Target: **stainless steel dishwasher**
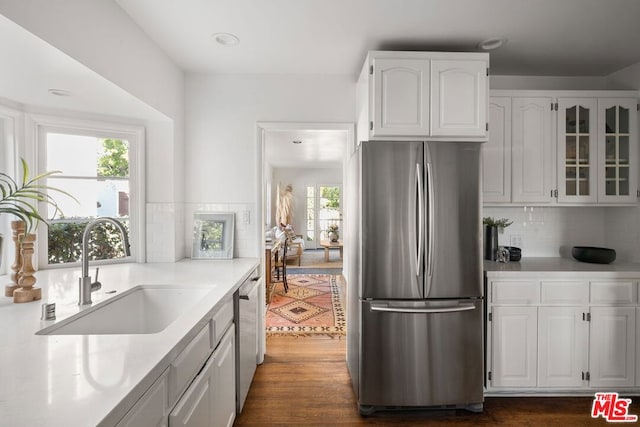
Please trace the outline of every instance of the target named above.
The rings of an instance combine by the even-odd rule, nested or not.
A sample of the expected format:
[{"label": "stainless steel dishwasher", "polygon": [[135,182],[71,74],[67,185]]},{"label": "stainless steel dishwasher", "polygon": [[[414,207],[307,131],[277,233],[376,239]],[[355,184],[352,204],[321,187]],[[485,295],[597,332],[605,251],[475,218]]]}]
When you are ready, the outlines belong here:
[{"label": "stainless steel dishwasher", "polygon": [[236,358],[237,373],[236,378],[236,404],[237,414],[240,414],[243,407],[255,372],[258,361],[259,345],[259,334],[258,336],[260,305],[260,290],[262,282],[260,275],[260,268],[256,268],[243,283],[240,287],[236,295],[238,318],[237,316],[236,341],[237,345]]}]

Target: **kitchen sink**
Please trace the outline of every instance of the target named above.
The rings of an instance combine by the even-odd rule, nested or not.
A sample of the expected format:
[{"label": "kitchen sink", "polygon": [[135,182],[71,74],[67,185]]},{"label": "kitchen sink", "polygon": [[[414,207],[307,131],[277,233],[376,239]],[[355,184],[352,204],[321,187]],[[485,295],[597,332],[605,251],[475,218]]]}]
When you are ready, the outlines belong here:
[{"label": "kitchen sink", "polygon": [[152,285],[140,285],[62,321],[38,331],[37,335],[139,334],[151,334],[161,332],[213,289],[209,288],[187,287]]}]

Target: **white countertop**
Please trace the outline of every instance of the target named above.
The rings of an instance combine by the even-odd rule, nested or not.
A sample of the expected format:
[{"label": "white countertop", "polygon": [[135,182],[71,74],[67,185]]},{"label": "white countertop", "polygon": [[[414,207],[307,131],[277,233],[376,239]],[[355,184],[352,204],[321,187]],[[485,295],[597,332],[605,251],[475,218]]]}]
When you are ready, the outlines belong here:
[{"label": "white countertop", "polygon": [[628,263],[615,261],[610,264],[598,264],[581,262],[573,259],[563,258],[553,258],[522,258],[521,261],[515,262],[502,263],[484,260],[484,269],[488,278],[516,278],[524,272],[531,273],[541,277],[548,276],[563,276],[579,278],[640,278],[640,264],[634,263]]},{"label": "white countertop", "polygon": [[[78,280],[80,268],[43,270],[36,273],[36,286],[42,287],[42,300],[15,305],[10,297],[0,297],[0,425],[13,426],[93,426],[102,422],[106,425],[114,424],[168,366],[199,329],[200,324],[218,303],[233,292],[260,262],[255,258],[239,258],[231,260],[185,260],[175,263],[109,265],[100,267],[101,290],[92,293],[93,306],[137,285],[145,284],[164,285],[191,285],[211,287],[211,292],[187,312],[161,332],[154,334],[124,335],[34,335],[38,330],[63,320],[85,309],[78,306]],[[53,321],[41,321],[41,304],[55,302],[57,319]],[[8,276],[0,276],[1,287],[9,282]]]}]

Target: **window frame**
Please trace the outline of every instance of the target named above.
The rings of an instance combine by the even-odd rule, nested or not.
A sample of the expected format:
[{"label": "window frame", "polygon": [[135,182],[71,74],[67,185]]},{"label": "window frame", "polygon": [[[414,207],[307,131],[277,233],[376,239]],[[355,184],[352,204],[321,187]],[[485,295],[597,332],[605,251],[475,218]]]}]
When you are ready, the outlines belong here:
[{"label": "window frame", "polygon": [[[144,263],[146,254],[146,231],[145,156],[145,128],[142,126],[100,121],[62,118],[58,117],[35,115],[30,115],[29,120],[35,136],[31,139],[34,143],[33,151],[35,159],[35,170],[39,173],[45,172],[44,167],[46,163],[47,149],[46,139],[48,133],[58,133],[103,138],[126,139],[129,143],[129,238],[131,245],[131,256],[124,258],[91,261],[96,265],[135,262]],[[62,268],[80,266],[81,262],[54,264],[48,264],[48,244],[47,227],[38,227],[37,233],[38,237],[37,263],[39,268],[45,269]],[[42,212],[46,212],[47,206],[41,202],[38,208]]]}]

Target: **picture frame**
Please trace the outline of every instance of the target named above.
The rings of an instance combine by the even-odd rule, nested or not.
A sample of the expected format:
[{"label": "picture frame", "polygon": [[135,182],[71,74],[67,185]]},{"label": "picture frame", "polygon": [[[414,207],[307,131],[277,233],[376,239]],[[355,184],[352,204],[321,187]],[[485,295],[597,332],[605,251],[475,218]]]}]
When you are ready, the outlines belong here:
[{"label": "picture frame", "polygon": [[194,232],[193,239],[193,244],[192,259],[232,259],[234,251],[234,240],[235,216],[233,212],[194,212],[193,228]]}]

